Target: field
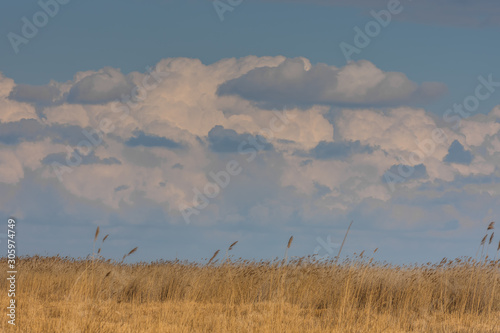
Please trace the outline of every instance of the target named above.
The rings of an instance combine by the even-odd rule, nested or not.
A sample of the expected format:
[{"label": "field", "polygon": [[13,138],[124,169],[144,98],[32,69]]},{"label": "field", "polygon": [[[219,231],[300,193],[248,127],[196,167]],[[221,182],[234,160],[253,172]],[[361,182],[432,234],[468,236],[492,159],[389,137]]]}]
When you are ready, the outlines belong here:
[{"label": "field", "polygon": [[[18,259],[17,304],[16,326],[9,325],[4,315],[0,323],[1,332],[124,332],[385,332],[500,332],[500,260],[488,259],[485,255],[480,259],[464,258],[423,265],[397,266],[374,262],[372,252],[341,261],[319,261],[311,257],[289,260],[285,257],[271,261],[249,261],[231,258],[229,249],[225,252],[217,253],[204,264],[176,261],[129,264],[104,259],[96,253],[84,259],[33,256]],[[7,292],[1,292],[0,301],[3,310],[8,304]],[[2,291],[8,290],[7,279],[2,277],[0,284]],[[1,267],[7,267],[6,258],[0,260]]]}]

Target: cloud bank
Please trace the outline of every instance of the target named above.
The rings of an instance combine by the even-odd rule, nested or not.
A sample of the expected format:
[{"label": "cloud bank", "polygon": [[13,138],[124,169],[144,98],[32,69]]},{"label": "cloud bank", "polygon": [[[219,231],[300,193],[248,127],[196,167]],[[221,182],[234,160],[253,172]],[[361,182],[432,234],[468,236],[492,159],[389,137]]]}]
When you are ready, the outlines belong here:
[{"label": "cloud bank", "polygon": [[257,68],[238,78],[229,81],[221,85],[218,91],[220,95],[238,95],[248,100],[279,103],[284,105],[292,103],[301,104],[326,104],[349,107],[366,106],[390,106],[414,103],[426,103],[440,96],[446,92],[446,86],[440,83],[432,82],[425,82],[419,85],[409,80],[403,73],[389,72],[384,72],[367,61],[351,62],[342,68],[320,64],[312,66],[307,59],[297,58],[295,59],[288,59],[275,67],[265,67]]},{"label": "cloud bank", "polygon": [[[342,68],[318,64],[313,66],[304,58],[264,57],[249,56],[238,59],[224,59],[206,66],[196,59],[172,58],[162,60],[148,73],[121,74],[118,69],[108,68],[93,72],[76,73],[72,81],[38,87],[18,85],[10,79],[0,75],[0,194],[6,198],[0,209],[5,215],[44,216],[53,208],[69,220],[73,215],[86,216],[96,223],[103,224],[118,220],[123,224],[136,225],[144,217],[171,226],[184,224],[183,210],[196,208],[200,214],[191,215],[191,224],[201,226],[231,226],[251,230],[260,227],[332,226],[354,217],[365,230],[401,230],[460,236],[474,230],[486,210],[498,213],[499,182],[489,181],[500,178],[500,106],[485,115],[476,115],[463,120],[458,130],[441,128],[442,142],[431,141],[439,127],[434,117],[423,109],[405,104],[430,101],[444,91],[442,85],[430,83],[415,84],[402,73],[385,72],[366,61],[351,63]],[[39,205],[21,198],[42,189],[52,194],[38,197]],[[274,110],[261,106],[262,102],[280,103],[281,108]]]}]

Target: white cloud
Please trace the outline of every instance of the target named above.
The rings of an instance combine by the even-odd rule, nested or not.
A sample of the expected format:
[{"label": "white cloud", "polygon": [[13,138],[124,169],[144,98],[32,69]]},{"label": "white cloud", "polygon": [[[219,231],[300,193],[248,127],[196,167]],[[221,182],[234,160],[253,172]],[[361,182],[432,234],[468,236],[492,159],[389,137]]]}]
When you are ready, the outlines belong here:
[{"label": "white cloud", "polygon": [[24,119],[37,118],[35,108],[29,104],[20,102],[13,101],[8,98],[11,92],[15,85],[14,80],[7,78],[0,73],[0,122],[11,122],[18,121]]},{"label": "white cloud", "polygon": [[[406,106],[381,109],[371,107],[342,109],[333,113],[328,106],[313,103],[306,107],[288,106],[286,121],[278,117],[279,130],[267,131],[276,115],[274,111],[239,96],[222,96],[217,93],[220,85],[258,70],[271,77],[268,82],[283,83],[280,89],[296,85],[310,89],[309,97],[348,104],[371,103],[376,104],[411,100],[420,89],[401,73],[386,73],[367,62],[352,63],[340,69],[324,65],[312,66],[307,59],[287,59],[283,57],[250,57],[227,59],[206,66],[197,59],[173,58],[160,61],[154,70],[159,80],[148,80],[148,73],[132,73],[125,76],[115,69],[77,73],[73,81],[51,85],[60,89],[61,100],[41,107],[45,119],[15,128],[36,133],[16,134],[16,140],[4,140],[0,147],[0,183],[16,184],[24,177],[26,169],[53,181],[74,200],[81,200],[117,210],[147,203],[159,208],[175,222],[180,220],[178,205],[193,206],[194,188],[202,189],[211,180],[206,174],[222,170],[230,159],[236,158],[245,163],[245,158],[233,152],[211,151],[208,133],[216,126],[238,140],[249,136],[267,136],[273,147],[261,152],[255,160],[243,165],[244,172],[200,214],[200,223],[209,224],[259,220],[269,223],[300,217],[320,221],[335,213],[345,217],[367,202],[392,203],[393,194],[383,180],[384,173],[395,165],[405,164],[412,152],[422,150],[420,143],[430,139],[438,126],[434,118],[423,109]],[[498,139],[500,110],[497,106],[488,116],[476,116],[463,120],[459,132],[443,129],[448,141],[435,144],[435,148],[418,163],[409,161],[409,165],[423,164],[427,174],[415,179],[408,179],[397,188],[398,193],[411,190],[419,193],[421,185],[442,182],[451,184],[458,177],[471,177],[495,174],[500,148]],[[46,157],[56,155],[63,160],[67,155],[66,145],[74,145],[87,138],[81,133],[84,128],[99,129],[100,120],[107,118],[114,127],[104,138],[104,142],[93,148],[91,161],[71,168],[72,172],[65,174],[63,183],[59,184],[50,164],[43,162]],[[1,122],[16,122],[24,117],[38,119],[33,104],[18,101],[9,97],[16,86],[13,81],[2,76],[0,80],[0,106],[5,105],[0,114]],[[459,165],[442,162],[453,140],[457,140],[475,156],[470,165]],[[321,143],[325,148],[361,146],[338,158],[322,158],[311,153]],[[142,97],[128,104],[115,101],[117,93],[129,94],[146,80],[155,87],[144,91]],[[127,144],[131,138],[137,138],[139,133],[150,140],[157,139],[171,144]],[[325,73],[335,75],[335,85],[331,82]],[[114,160],[113,164],[95,161]],[[52,136],[49,131],[60,131]],[[480,191],[472,186],[470,191]]]},{"label": "white cloud", "polygon": [[12,151],[2,149],[0,152],[0,183],[14,184],[24,177],[23,167],[22,163]]},{"label": "white cloud", "polygon": [[44,114],[46,118],[47,123],[52,124],[65,124],[74,125],[82,127],[86,127],[89,126],[89,115],[86,107],[82,105],[63,104],[61,105],[48,107],[44,109]]}]

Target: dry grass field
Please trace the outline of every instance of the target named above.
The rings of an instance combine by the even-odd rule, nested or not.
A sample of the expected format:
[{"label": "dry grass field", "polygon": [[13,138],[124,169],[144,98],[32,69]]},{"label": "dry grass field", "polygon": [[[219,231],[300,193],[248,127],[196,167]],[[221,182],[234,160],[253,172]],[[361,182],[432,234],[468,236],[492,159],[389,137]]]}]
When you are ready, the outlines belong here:
[{"label": "dry grass field", "polygon": [[[311,257],[291,260],[251,261],[232,259],[227,251],[219,253],[205,264],[176,261],[129,264],[107,260],[96,254],[86,259],[35,256],[18,259],[17,304],[16,326],[9,325],[5,317],[0,322],[1,332],[103,332],[302,332],[500,332],[500,260],[484,256],[479,259],[466,258],[442,261],[436,264],[401,266],[378,263],[372,259],[373,253],[360,255],[343,261],[319,261]],[[4,310],[8,304],[7,292],[1,292],[0,304]],[[2,278],[0,284],[2,291],[8,290],[7,280]],[[6,258],[0,260],[1,267],[6,267]],[[487,239],[482,245],[484,252],[489,244]]]}]

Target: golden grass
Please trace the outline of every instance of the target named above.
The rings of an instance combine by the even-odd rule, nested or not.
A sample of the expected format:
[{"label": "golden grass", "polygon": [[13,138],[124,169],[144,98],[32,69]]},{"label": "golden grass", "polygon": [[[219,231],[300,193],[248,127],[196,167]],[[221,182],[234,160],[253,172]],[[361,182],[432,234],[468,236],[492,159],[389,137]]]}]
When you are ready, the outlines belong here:
[{"label": "golden grass", "polygon": [[[447,260],[435,265],[409,266],[395,266],[378,264],[362,258],[341,263],[316,261],[306,258],[291,261],[284,266],[282,261],[236,261],[226,260],[205,265],[175,261],[132,264],[124,264],[101,260],[77,260],[68,258],[35,256],[19,259],[17,324],[13,330],[4,318],[0,325],[3,331],[34,332],[412,332],[498,332],[500,325],[499,261]],[[7,306],[8,299],[5,291],[0,298],[3,309]],[[7,290],[6,278],[1,279],[2,290]],[[0,264],[5,267],[7,263],[3,259]]]},{"label": "golden grass", "polygon": [[[235,241],[228,249],[224,258],[216,259],[218,250],[207,264],[173,261],[158,261],[150,263],[124,264],[123,260],[138,249],[133,249],[118,263],[95,255],[85,259],[32,256],[18,259],[17,302],[16,327],[9,325],[6,318],[0,321],[0,331],[5,332],[90,332],[94,333],[121,332],[309,332],[500,332],[500,260],[483,258],[477,260],[470,258],[447,260],[434,264],[398,266],[374,262],[372,258],[360,256],[342,261],[319,261],[311,257],[286,260],[260,261],[234,260],[227,254],[236,245]],[[5,309],[9,300],[5,291],[0,296],[0,305]],[[0,279],[1,290],[6,291],[8,287],[6,277]],[[0,267],[7,267],[6,258],[1,258]],[[291,237],[285,250],[293,243]]]}]

